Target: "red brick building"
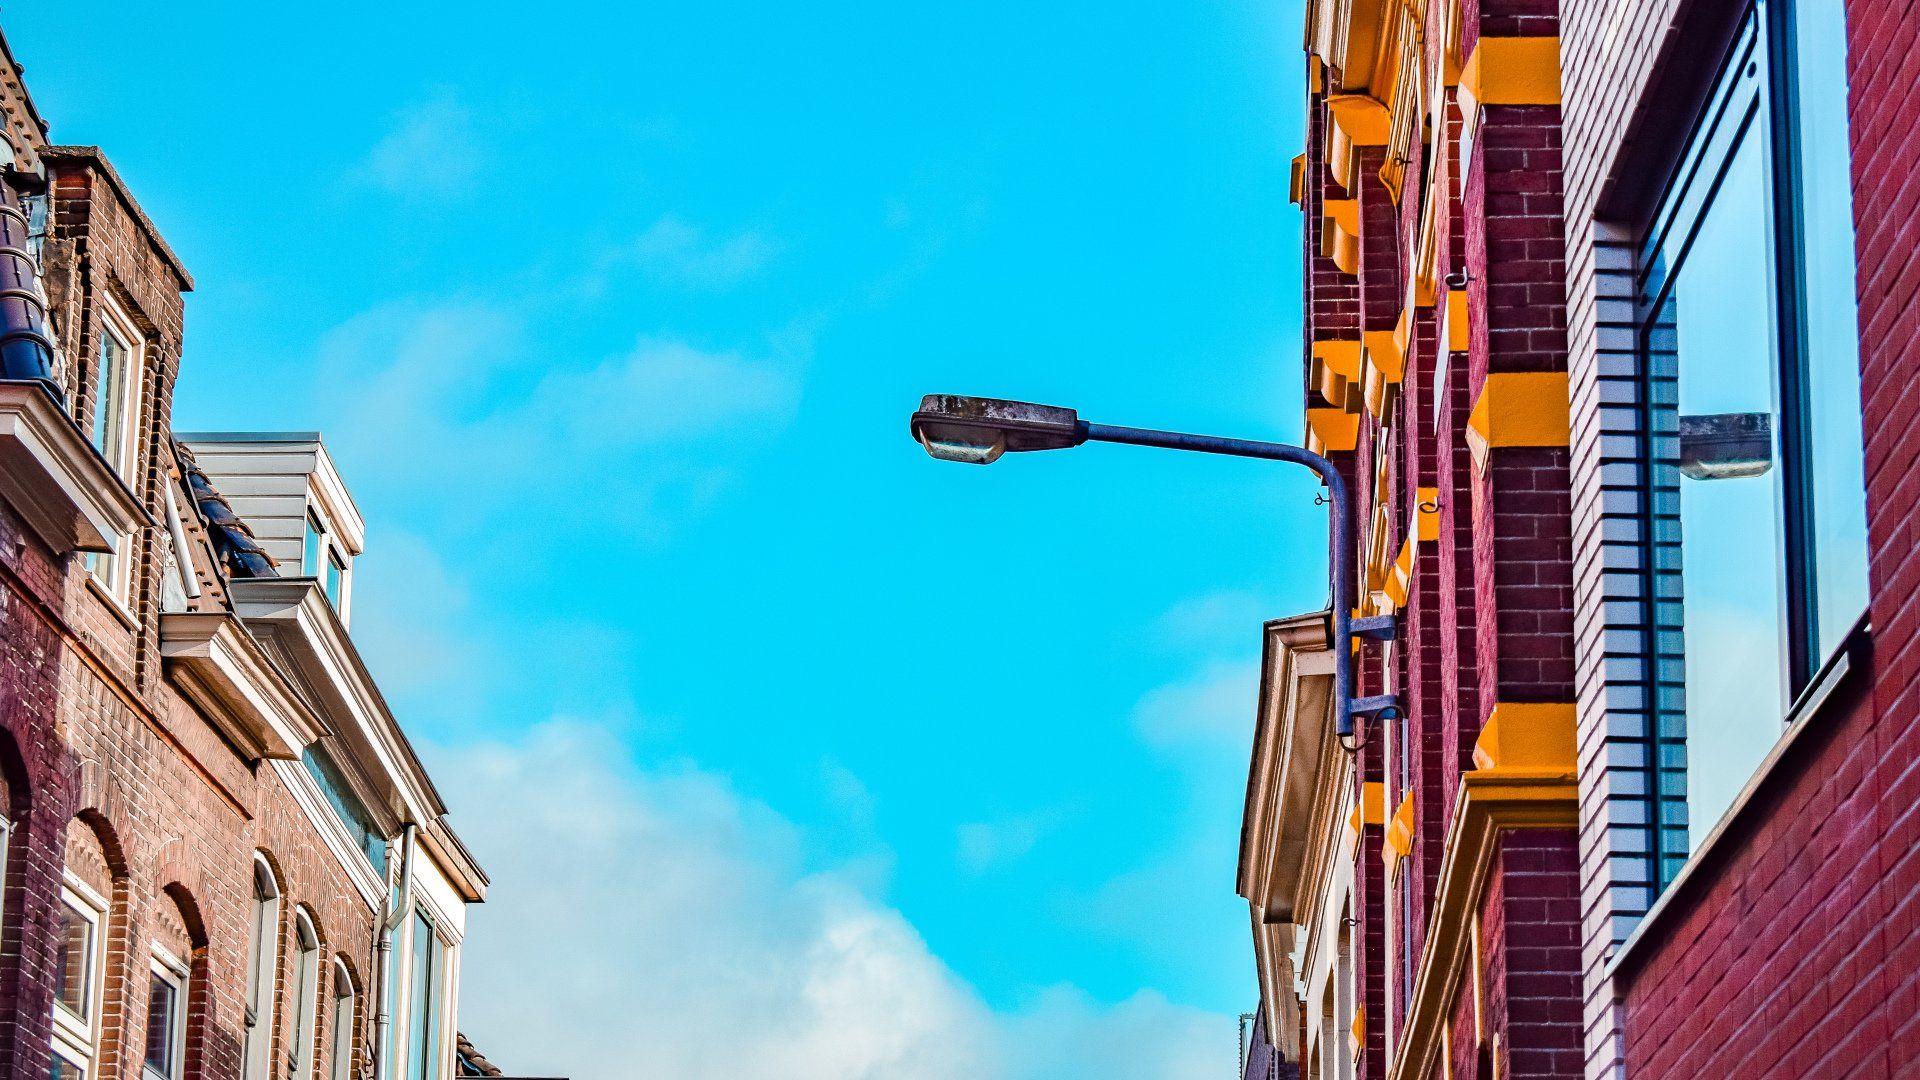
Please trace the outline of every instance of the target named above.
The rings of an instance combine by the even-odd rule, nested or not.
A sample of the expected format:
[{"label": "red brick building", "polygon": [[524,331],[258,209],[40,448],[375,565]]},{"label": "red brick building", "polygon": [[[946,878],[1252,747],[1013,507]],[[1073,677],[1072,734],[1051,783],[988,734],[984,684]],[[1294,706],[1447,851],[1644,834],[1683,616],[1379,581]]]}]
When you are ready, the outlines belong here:
[{"label": "red brick building", "polygon": [[1905,1075],[1920,1068],[1920,856],[1914,855],[1920,613],[1912,606],[1915,413],[1904,371],[1920,271],[1913,257],[1916,46],[1920,17],[1904,6],[1830,0],[1308,0],[1308,139],[1293,180],[1304,223],[1306,442],[1347,468],[1357,499],[1359,614],[1394,617],[1392,640],[1361,650],[1358,694],[1394,694],[1399,705],[1343,740],[1329,726],[1331,664],[1323,613],[1270,623],[1238,883],[1249,904],[1272,1056],[1311,1077]]},{"label": "red brick building", "polygon": [[360,552],[359,515],[316,435],[209,436],[190,445],[172,431],[169,408],[183,353],[183,301],[192,280],[98,148],[52,145],[10,55],[2,55],[0,89],[6,147],[0,150],[0,799],[5,891],[0,892],[0,1076],[44,1078],[383,1078],[429,1080],[474,1071],[485,1059],[456,1040],[454,1008],[466,906],[484,899],[486,879],[447,824],[439,797],[346,632],[351,559]]}]

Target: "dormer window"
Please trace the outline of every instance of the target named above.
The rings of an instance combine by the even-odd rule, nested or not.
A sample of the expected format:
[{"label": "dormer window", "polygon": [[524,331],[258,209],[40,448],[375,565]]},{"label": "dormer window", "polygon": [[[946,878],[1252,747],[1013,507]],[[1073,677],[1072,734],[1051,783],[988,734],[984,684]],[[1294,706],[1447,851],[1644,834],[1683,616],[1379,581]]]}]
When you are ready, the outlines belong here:
[{"label": "dormer window", "polygon": [[302,576],[319,579],[326,595],[337,611],[344,613],[344,596],[350,556],[344,552],[318,508],[308,508],[302,554]]}]

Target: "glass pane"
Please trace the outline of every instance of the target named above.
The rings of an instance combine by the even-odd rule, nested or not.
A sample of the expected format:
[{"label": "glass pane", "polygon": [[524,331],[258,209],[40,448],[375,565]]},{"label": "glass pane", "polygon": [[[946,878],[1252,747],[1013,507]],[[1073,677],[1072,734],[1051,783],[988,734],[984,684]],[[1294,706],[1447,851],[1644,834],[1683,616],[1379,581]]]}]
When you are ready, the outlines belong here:
[{"label": "glass pane", "polygon": [[123,440],[124,388],[129,348],[109,330],[103,330],[95,370],[93,443],[117,470],[122,464],[121,451]]},{"label": "glass pane", "polygon": [[324,532],[312,512],[308,512],[303,543],[302,576],[318,576],[322,555],[322,539]]},{"label": "glass pane", "polygon": [[1782,568],[1779,561],[1781,516],[1776,417],[1774,299],[1767,234],[1767,172],[1760,129],[1756,125],[1733,152],[1716,195],[1701,217],[1648,332],[1650,364],[1669,367],[1677,379],[1677,438],[1657,463],[1661,486],[1678,487],[1687,756],[1687,797],[1690,846],[1697,846],[1731,803],[1779,736],[1784,708]]},{"label": "glass pane", "polygon": [[93,944],[93,923],[67,903],[63,902],[58,911],[59,926],[58,930],[61,953],[55,972],[55,998],[75,1015],[84,1019],[88,1017]]},{"label": "glass pane", "polygon": [[1851,198],[1847,103],[1845,10],[1843,0],[1795,0],[1796,73],[1807,344],[1813,533],[1816,568],[1816,667],[1830,655],[1867,606],[1866,537],[1854,239]]},{"label": "glass pane", "polygon": [[324,584],[324,590],[328,598],[337,609],[339,604],[343,569],[343,565],[336,554],[329,552],[327,557]]},{"label": "glass pane", "polygon": [[343,989],[335,999],[335,1014],[333,1020],[331,1075],[335,1080],[350,1080],[352,1067],[354,1008],[354,997],[345,980],[346,975],[337,969],[335,975]]},{"label": "glass pane", "polygon": [[86,1073],[85,1069],[56,1050],[52,1053],[50,1075],[51,1080],[85,1080]]},{"label": "glass pane", "polygon": [[433,1014],[438,1010],[434,985],[438,974],[435,970],[436,940],[433,925],[423,913],[416,912],[411,941],[411,997],[409,1011],[409,1075],[415,1080],[433,1080],[434,1030]]},{"label": "glass pane", "polygon": [[147,1068],[164,1077],[175,1077],[175,1052],[178,1020],[179,990],[175,983],[156,972],[152,976],[147,1018],[145,1063]]}]

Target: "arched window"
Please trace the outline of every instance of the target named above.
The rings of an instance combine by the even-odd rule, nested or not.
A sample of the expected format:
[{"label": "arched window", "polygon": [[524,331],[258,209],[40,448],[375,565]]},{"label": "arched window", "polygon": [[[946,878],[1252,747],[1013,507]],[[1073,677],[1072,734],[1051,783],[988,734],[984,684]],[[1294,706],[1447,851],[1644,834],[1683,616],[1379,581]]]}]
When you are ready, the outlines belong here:
[{"label": "arched window", "polygon": [[296,909],[294,918],[296,955],[292,975],[293,995],[290,1000],[294,1018],[290,1075],[298,1080],[312,1074],[315,1053],[320,953],[320,941],[308,911]]},{"label": "arched window", "polygon": [[105,1013],[109,932],[116,884],[114,870],[101,836],[90,822],[77,818],[68,824],[56,929],[57,964],[54,972],[53,1047],[56,1068],[63,1077],[85,1077],[94,1074]]},{"label": "arched window", "polygon": [[357,1021],[356,998],[351,972],[343,961],[336,960],[333,966],[332,1026],[330,1080],[351,1080],[353,1073],[354,1033]]},{"label": "arched window", "polygon": [[262,854],[256,852],[252,865],[253,895],[249,928],[249,946],[246,994],[243,1076],[248,1080],[266,1080],[270,1076],[274,986],[276,968],[281,891],[271,866]]},{"label": "arched window", "polygon": [[205,938],[197,907],[178,883],[167,886],[153,912],[142,1073],[146,1080],[183,1080],[188,1070],[189,1034],[201,1020],[193,1012],[205,1004],[195,1002],[196,992],[205,980]]}]

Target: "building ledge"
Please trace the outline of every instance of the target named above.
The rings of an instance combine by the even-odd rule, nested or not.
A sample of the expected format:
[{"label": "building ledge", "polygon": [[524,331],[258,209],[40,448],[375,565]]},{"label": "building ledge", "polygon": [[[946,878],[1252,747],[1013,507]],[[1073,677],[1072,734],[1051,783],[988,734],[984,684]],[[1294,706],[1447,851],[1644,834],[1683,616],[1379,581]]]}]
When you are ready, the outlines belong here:
[{"label": "building ledge", "polygon": [[148,514],[45,387],[36,381],[0,381],[0,497],[10,503],[39,537],[59,555],[73,551],[108,552],[138,528],[152,523]]},{"label": "building ledge", "polygon": [[160,616],[161,653],[173,682],[250,758],[298,759],[305,747],[331,731],[325,722],[282,677],[266,654],[234,617],[222,612],[180,612]]}]

